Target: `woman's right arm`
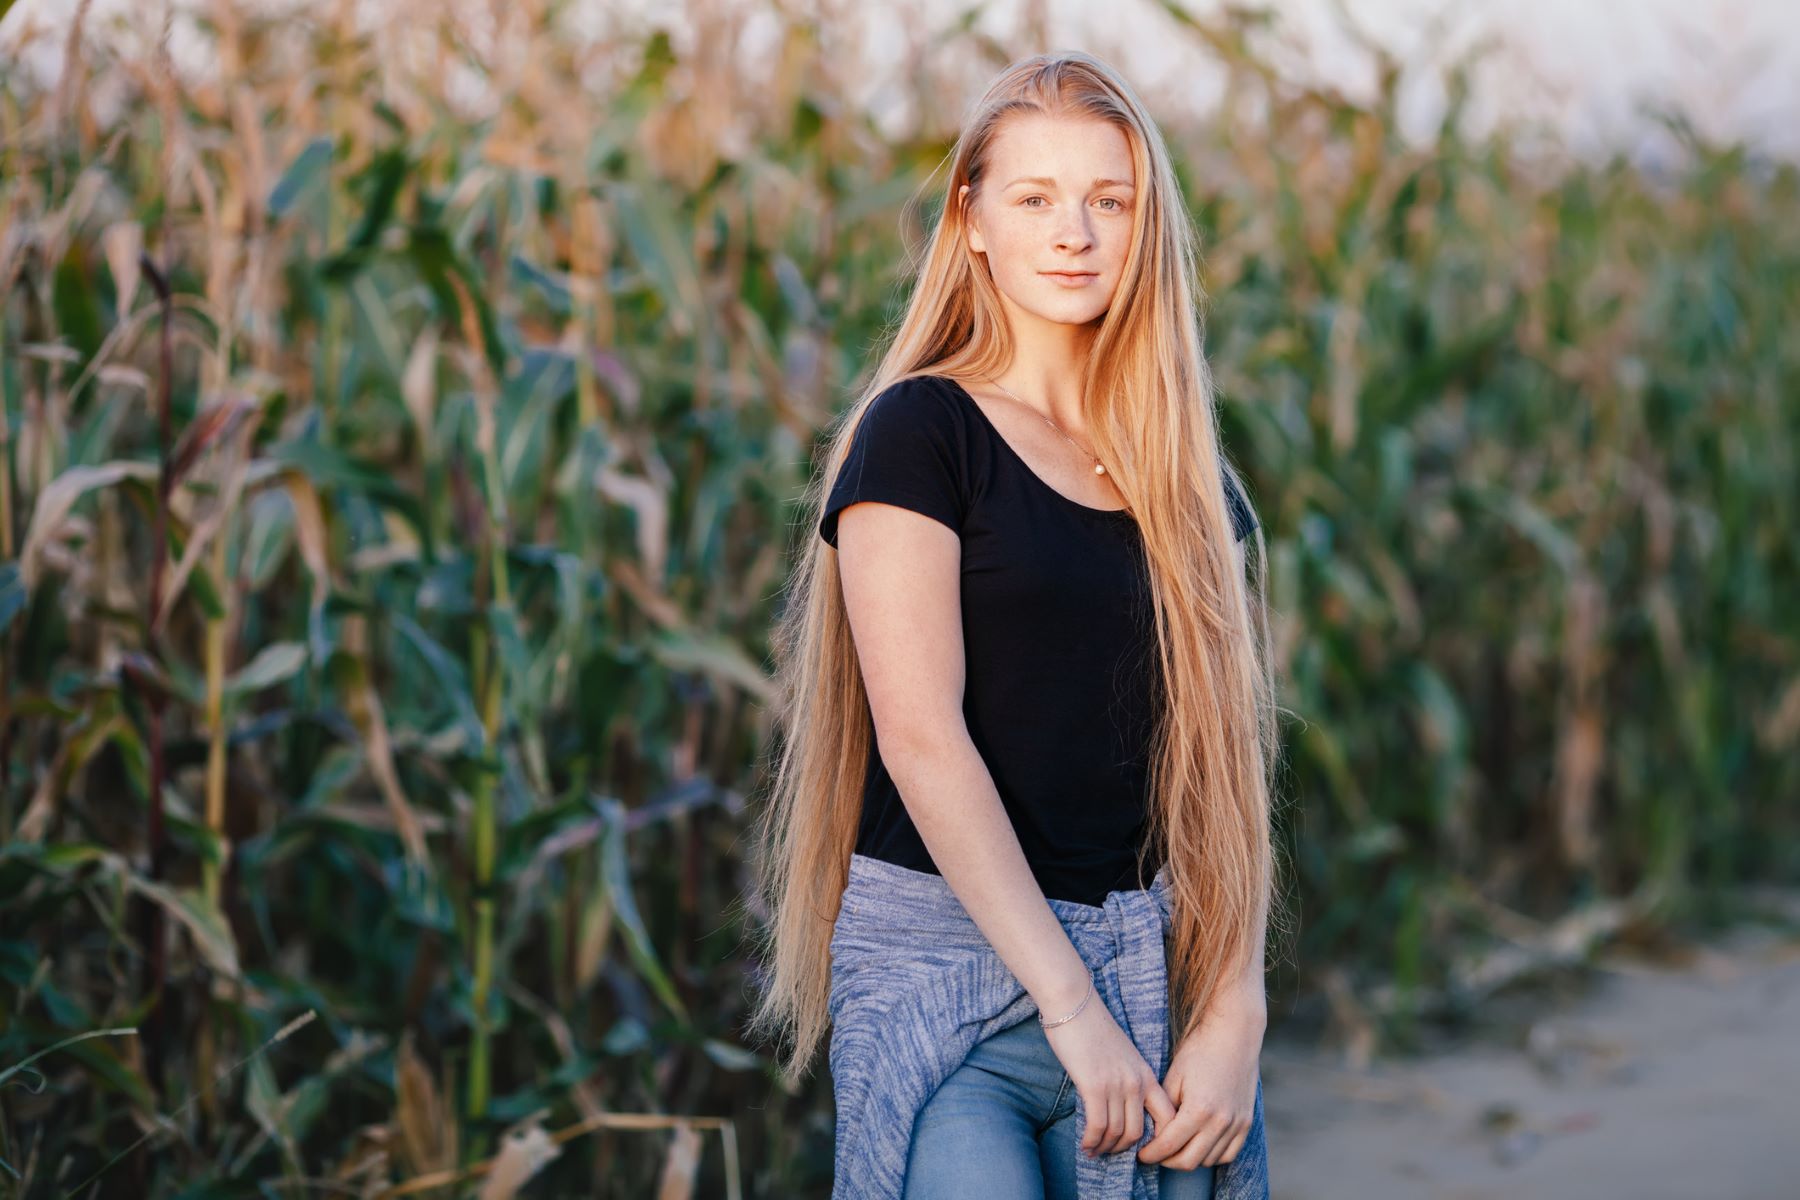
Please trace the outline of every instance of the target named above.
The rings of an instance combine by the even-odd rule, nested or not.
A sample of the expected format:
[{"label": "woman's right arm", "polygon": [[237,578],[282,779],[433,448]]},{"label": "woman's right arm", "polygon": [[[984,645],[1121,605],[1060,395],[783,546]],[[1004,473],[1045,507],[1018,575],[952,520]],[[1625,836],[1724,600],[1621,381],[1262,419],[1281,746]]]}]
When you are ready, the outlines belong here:
[{"label": "woman's right arm", "polygon": [[[1072,1011],[1086,995],[1091,976],[1032,873],[985,761],[971,739],[963,716],[964,668],[960,596],[960,540],[946,524],[897,505],[858,501],[841,510],[837,536],[839,576],[883,761],[937,869],[991,945],[1047,1018]],[[1105,1154],[1134,1145],[1142,1132],[1145,1103],[1160,1125],[1176,1111],[1146,1062],[1096,995],[1076,1018],[1046,1032],[1079,1091],[1090,1115],[1082,1148]]]}]

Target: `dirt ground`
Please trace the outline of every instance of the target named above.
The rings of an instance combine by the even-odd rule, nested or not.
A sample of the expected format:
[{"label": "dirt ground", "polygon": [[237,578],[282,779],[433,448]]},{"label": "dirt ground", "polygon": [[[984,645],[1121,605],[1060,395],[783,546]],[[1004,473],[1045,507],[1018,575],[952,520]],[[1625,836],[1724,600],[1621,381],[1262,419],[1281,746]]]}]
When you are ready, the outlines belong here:
[{"label": "dirt ground", "polygon": [[1271,1031],[1262,1062],[1273,1200],[1676,1200],[1800,1200],[1800,935],[1749,929],[1692,951],[1680,965],[1659,965],[1625,955],[1605,955],[1572,995],[1500,1003],[1484,1031],[1409,1058],[1380,1058],[1365,1069]]}]

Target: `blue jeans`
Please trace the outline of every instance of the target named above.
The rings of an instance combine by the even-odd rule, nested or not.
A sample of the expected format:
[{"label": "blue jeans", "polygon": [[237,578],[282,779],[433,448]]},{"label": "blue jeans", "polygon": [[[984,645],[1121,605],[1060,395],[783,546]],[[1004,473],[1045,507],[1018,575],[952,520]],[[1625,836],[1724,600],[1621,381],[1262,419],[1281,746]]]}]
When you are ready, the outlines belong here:
[{"label": "blue jeans", "polygon": [[[904,1185],[904,1200],[1076,1200],[1075,1156],[1080,1154],[1074,1086],[1050,1046],[1041,1023],[1034,1015],[978,1042],[918,1112],[910,1145]],[[1214,1167],[1179,1170],[1164,1164],[1159,1172],[1161,1200],[1212,1200]]]}]

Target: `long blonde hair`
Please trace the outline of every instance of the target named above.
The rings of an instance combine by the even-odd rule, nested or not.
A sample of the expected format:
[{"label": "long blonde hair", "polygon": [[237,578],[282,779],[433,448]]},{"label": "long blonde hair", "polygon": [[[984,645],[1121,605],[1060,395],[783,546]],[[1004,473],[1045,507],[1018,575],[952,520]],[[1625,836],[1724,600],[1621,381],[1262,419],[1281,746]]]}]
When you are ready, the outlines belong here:
[{"label": "long blonde hair", "polygon": [[1093,341],[1080,383],[1087,432],[1140,527],[1149,565],[1160,665],[1158,717],[1150,763],[1150,839],[1163,847],[1174,907],[1169,957],[1172,1032],[1177,1042],[1196,1026],[1219,985],[1250,962],[1263,921],[1277,917],[1270,822],[1276,728],[1260,530],[1254,583],[1238,571],[1218,444],[1212,380],[1201,349],[1194,233],[1160,134],[1131,90],[1108,65],[1083,52],[1021,59],[1001,73],[971,112],[953,151],[943,214],[928,238],[907,308],[869,383],[829,434],[828,465],[806,491],[804,537],[772,643],[778,673],[773,715],[781,736],[753,846],[759,996],[748,1029],[790,1042],[781,1077],[791,1090],[806,1073],[828,1024],[830,941],[857,833],[873,728],[832,550],[813,531],[858,422],[873,398],[900,379],[926,373],[973,379],[1001,373],[1015,352],[997,289],[984,261],[967,247],[965,208],[955,200],[965,182],[973,204],[994,139],[1008,116],[1030,113],[1104,119],[1123,130],[1134,160],[1140,201],[1122,275]]}]

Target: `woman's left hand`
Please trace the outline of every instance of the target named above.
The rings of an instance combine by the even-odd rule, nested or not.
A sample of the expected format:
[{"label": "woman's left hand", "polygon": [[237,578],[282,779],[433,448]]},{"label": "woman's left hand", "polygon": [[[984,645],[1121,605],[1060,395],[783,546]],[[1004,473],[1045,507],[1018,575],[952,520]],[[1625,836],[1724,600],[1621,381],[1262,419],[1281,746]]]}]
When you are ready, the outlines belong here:
[{"label": "woman's left hand", "polygon": [[1157,1119],[1154,1137],[1138,1151],[1138,1160],[1185,1170],[1232,1161],[1244,1145],[1253,1120],[1261,1047],[1266,1026],[1266,1007],[1259,993],[1216,1007],[1195,1031],[1178,1046],[1163,1081],[1163,1088],[1178,1109],[1168,1121]]}]

